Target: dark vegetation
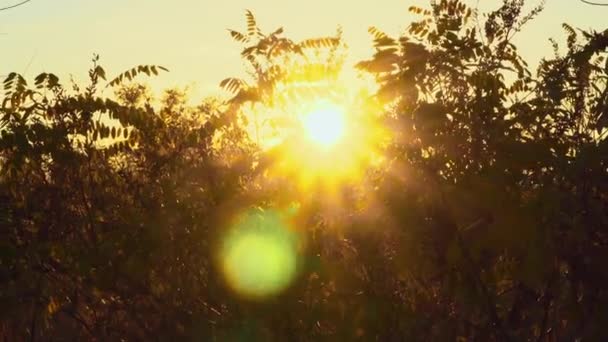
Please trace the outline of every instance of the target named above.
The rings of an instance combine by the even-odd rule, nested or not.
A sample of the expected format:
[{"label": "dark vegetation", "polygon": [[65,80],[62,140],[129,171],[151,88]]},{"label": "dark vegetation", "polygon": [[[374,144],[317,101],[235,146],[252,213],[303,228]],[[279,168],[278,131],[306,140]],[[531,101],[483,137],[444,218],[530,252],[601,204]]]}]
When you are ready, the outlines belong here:
[{"label": "dark vegetation", "polygon": [[[297,224],[308,240],[299,274],[287,291],[264,301],[247,301],[227,290],[214,265],[214,245],[226,218],[235,208],[279,206],[302,197],[285,185],[289,179],[268,182],[263,169],[273,162],[247,137],[239,123],[241,105],[272,99],[274,87],[288,73],[276,57],[328,50],[327,60],[310,62],[318,67],[339,68],[340,36],[296,42],[284,37],[282,30],[264,36],[249,12],[247,33],[231,32],[234,39],[245,44],[243,56],[249,63],[252,82],[231,78],[221,84],[235,95],[228,103],[208,99],[196,107],[188,106],[180,91],[167,91],[159,106],[152,105],[144,87],[129,81],[143,74],[154,75],[164,70],[156,66],[139,66],[110,81],[95,59],[86,88],[61,82],[54,74],[42,74],[29,82],[14,72],[4,80],[4,94],[0,115],[0,336],[4,341],[143,340],[248,341],[599,341],[608,339],[608,87],[608,32],[586,32],[564,25],[568,41],[532,68],[519,55],[511,40],[541,9],[522,14],[523,1],[507,0],[495,11],[482,16],[457,0],[441,0],[426,9],[409,8],[421,18],[395,39],[371,27],[375,55],[356,66],[375,76],[381,86],[375,97],[389,108],[379,116],[392,133],[390,142],[383,146],[386,164],[367,173],[364,190],[350,184],[366,201],[343,201],[341,210],[329,219],[313,193]],[[98,94],[106,87],[115,89],[116,96],[105,98]]]}]

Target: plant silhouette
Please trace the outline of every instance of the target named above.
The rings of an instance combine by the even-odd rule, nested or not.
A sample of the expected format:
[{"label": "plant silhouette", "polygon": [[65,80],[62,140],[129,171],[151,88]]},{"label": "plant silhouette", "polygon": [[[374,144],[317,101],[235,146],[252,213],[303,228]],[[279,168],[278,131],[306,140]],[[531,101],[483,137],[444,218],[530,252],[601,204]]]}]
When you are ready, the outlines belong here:
[{"label": "plant silhouette", "polygon": [[[567,39],[563,49],[554,41],[555,53],[531,68],[520,55],[513,39],[542,9],[542,5],[525,12],[522,0],[504,0],[496,10],[483,15],[459,0],[440,0],[425,8],[408,8],[417,18],[399,38],[370,27],[373,55],[355,66],[379,85],[368,100],[383,104],[374,115],[388,134],[379,149],[383,162],[367,166],[362,179],[341,185],[338,204],[316,189],[303,192],[293,185],[294,179],[270,174],[280,153],[289,153],[289,142],[267,150],[247,131],[248,110],[257,105],[279,108],[293,101],[324,96],[330,91],[320,81],[335,80],[347,66],[342,33],[300,41],[287,38],[282,28],[268,34],[261,31],[252,12],[246,12],[246,32],[229,31],[229,35],[240,44],[249,78],[227,78],[219,85],[231,95],[227,102],[210,98],[193,107],[184,92],[171,88],[156,105],[138,76],[161,77],[165,67],[142,64],[109,79],[95,55],[86,86],[65,83],[52,73],[42,73],[31,82],[15,72],[6,76],[0,114],[0,335],[6,341],[32,340],[379,341],[605,341],[608,316],[608,180],[608,32],[580,31],[564,23]],[[265,269],[265,278],[280,279],[282,292],[260,299],[241,296],[225,284],[217,250],[233,219],[244,212],[287,222],[299,240],[274,254],[289,254],[290,282]],[[262,254],[275,237],[260,241],[251,227],[247,238],[263,246],[254,252]],[[256,255],[265,265],[284,264]],[[305,84],[293,90],[285,88],[291,81]],[[272,125],[280,130],[285,121],[276,118]],[[247,273],[247,286],[256,275]],[[248,260],[239,253],[234,260]]]}]

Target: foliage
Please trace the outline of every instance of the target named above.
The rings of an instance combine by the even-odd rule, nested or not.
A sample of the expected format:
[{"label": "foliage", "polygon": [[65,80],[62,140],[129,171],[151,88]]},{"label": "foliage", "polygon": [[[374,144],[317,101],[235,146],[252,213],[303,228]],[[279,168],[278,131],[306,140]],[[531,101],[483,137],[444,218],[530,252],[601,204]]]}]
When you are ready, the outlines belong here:
[{"label": "foliage", "polygon": [[[247,24],[247,32],[243,33],[232,30],[228,30],[235,41],[244,45],[241,55],[247,62],[252,82],[236,78],[227,78],[220,83],[221,87],[235,95],[229,102],[239,106],[252,102],[261,102],[273,105],[282,97],[289,96],[297,96],[297,94],[284,95],[276,92],[276,86],[282,83],[297,82],[305,79],[309,83],[314,83],[314,80],[323,80],[336,76],[342,65],[342,56],[338,50],[343,46],[340,30],[335,37],[323,37],[308,39],[297,42],[283,36],[284,28],[279,28],[269,34],[263,34],[257,23],[253,14],[249,10],[246,14]],[[303,92],[301,88],[296,92]],[[322,51],[327,53],[321,55]]]},{"label": "foliage", "polygon": [[[186,117],[183,93],[168,91],[160,109],[156,110],[133,95],[123,97],[132,101],[122,103],[98,97],[99,81],[106,78],[96,59],[90,73],[91,83],[85,90],[68,91],[54,74],[42,74],[36,78],[33,90],[20,75],[10,74],[5,83],[6,95],[2,112],[1,161],[2,245],[0,281],[1,285],[2,317],[0,332],[11,340],[18,340],[27,332],[49,339],[58,337],[70,339],[142,339],[153,331],[172,336],[189,323],[173,318],[195,314],[202,318],[214,310],[213,304],[206,304],[206,283],[209,276],[205,255],[209,242],[201,238],[209,229],[210,210],[233,196],[238,185],[231,182],[232,166],[220,164],[211,148],[213,134],[221,130],[211,119],[218,109],[209,103],[194,109]],[[182,304],[195,297],[201,309],[194,313]],[[147,314],[161,310],[152,321]],[[238,178],[246,178],[246,172],[238,171]],[[134,94],[120,88],[118,94]],[[198,269],[194,274],[186,270],[192,267]],[[133,70],[147,70],[145,66]]]},{"label": "foliage", "polygon": [[[246,13],[246,32],[229,31],[234,40],[245,45],[242,55],[250,70],[250,80],[228,78],[220,85],[234,96],[226,104],[210,99],[195,107],[187,106],[183,91],[167,90],[158,107],[153,105],[146,86],[129,82],[138,74],[158,74],[159,66],[137,66],[106,83],[116,94],[109,99],[100,95],[106,75],[95,56],[86,88],[66,87],[55,74],[45,73],[35,78],[33,87],[16,72],[5,78],[0,123],[0,336],[7,340],[249,340],[504,341],[605,340],[608,311],[608,273],[602,262],[608,255],[608,32],[579,31],[565,24],[566,49],[542,60],[534,73],[520,56],[512,38],[541,10],[542,4],[525,14],[522,0],[504,0],[501,7],[484,16],[458,0],[433,1],[429,9],[411,7],[409,11],[419,16],[401,37],[393,38],[372,26],[374,55],[356,66],[378,80],[377,100],[386,104],[382,117],[392,135],[384,149],[385,167],[369,171],[365,180],[352,188],[337,210],[315,194],[297,194],[285,180],[271,180],[261,159],[270,156],[248,138],[238,114],[252,104],[274,105],[285,93],[284,85],[305,78],[310,83],[325,76],[333,77],[343,68],[341,35],[297,42],[283,36],[282,28],[264,35],[251,12]],[[227,289],[215,266],[215,247],[231,214],[248,207],[281,207],[295,200],[302,204],[294,220],[306,240],[299,277],[285,293],[262,302],[240,299]]]}]

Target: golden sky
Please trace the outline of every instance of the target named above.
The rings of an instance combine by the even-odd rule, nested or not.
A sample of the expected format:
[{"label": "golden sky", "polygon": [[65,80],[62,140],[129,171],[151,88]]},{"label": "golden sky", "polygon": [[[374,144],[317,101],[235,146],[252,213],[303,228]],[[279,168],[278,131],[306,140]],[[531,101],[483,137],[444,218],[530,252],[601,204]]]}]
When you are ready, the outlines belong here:
[{"label": "golden sky", "polygon": [[[138,64],[160,64],[172,70],[152,82],[154,87],[165,87],[191,85],[194,97],[217,91],[218,82],[227,76],[240,75],[243,69],[239,56],[240,48],[228,35],[227,28],[244,29],[244,10],[253,10],[262,29],[271,30],[283,25],[288,36],[296,39],[331,34],[341,25],[353,59],[365,58],[370,52],[371,41],[367,32],[368,26],[373,25],[391,34],[399,34],[413,18],[406,10],[410,5],[427,6],[428,0],[241,0],[210,1],[206,0],[33,0],[24,6],[0,13],[0,76],[12,71],[23,73],[30,79],[40,72],[53,72],[64,78],[71,73],[78,79],[85,77],[93,53],[99,53],[109,77]],[[608,8],[588,6],[576,0],[547,0],[545,11],[516,38],[523,55],[533,62],[543,55],[552,53],[548,37],[563,38],[561,23],[567,22],[575,27],[602,30],[608,28]],[[493,8],[501,0],[471,0],[467,2],[474,6],[479,2],[481,9]],[[0,0],[0,7],[12,4],[18,0]],[[530,6],[539,0],[529,0]]]}]

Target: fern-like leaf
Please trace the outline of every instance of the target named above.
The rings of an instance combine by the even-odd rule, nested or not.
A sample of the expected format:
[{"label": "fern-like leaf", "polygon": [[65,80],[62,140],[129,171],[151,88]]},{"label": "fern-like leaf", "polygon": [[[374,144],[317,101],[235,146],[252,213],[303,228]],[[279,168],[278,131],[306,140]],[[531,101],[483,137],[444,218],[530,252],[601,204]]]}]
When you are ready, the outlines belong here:
[{"label": "fern-like leaf", "polygon": [[46,87],[50,89],[51,88],[55,88],[53,87],[59,86],[59,78],[55,75],[51,73],[41,73],[35,78],[34,83],[37,89],[38,88],[42,88]]},{"label": "fern-like leaf", "polygon": [[25,90],[27,86],[27,83],[23,76],[12,71],[3,82],[5,93],[7,96],[15,92],[21,92]]},{"label": "fern-like leaf", "polygon": [[120,74],[115,78],[108,83],[107,87],[113,87],[118,85],[122,83],[126,79],[130,81],[134,79],[138,75],[142,73],[147,74],[145,75],[151,76],[151,74],[158,75],[158,69],[166,72],[170,71],[164,67],[155,65],[140,65],[135,67]]},{"label": "fern-like leaf", "polygon": [[388,38],[388,35],[374,26],[372,26],[368,28],[368,32],[372,35],[375,40],[386,38]]},{"label": "fern-like leaf", "polygon": [[309,39],[302,41],[299,45],[303,48],[309,48],[307,49],[314,48],[312,49],[329,48],[336,47],[340,42],[341,41],[337,38],[324,37],[320,38]]},{"label": "fern-like leaf", "polygon": [[569,48],[571,48],[576,44],[577,38],[577,34],[573,27],[568,24],[564,23],[562,25],[563,28],[566,32],[568,37],[567,38],[567,43]]},{"label": "fern-like leaf", "polygon": [[246,10],[246,16],[248,35],[250,36],[259,35],[260,31],[257,25],[257,22],[254,15],[253,14],[250,10]]},{"label": "fern-like leaf", "polygon": [[222,80],[220,84],[220,87],[225,90],[234,94],[236,94],[243,88],[244,84],[244,83],[241,79],[235,78],[227,78],[223,80]]},{"label": "fern-like leaf", "polygon": [[236,41],[240,43],[245,43],[249,41],[249,39],[243,34],[237,31],[232,30],[228,30],[232,38]]}]

